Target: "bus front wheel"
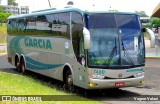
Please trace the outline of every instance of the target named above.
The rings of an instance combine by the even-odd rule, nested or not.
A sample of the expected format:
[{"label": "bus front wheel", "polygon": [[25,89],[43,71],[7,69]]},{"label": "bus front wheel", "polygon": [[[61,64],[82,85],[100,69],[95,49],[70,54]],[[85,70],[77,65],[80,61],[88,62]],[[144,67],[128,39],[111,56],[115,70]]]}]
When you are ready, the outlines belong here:
[{"label": "bus front wheel", "polygon": [[65,81],[66,89],[69,91],[73,91],[74,87],[73,89],[73,79],[72,74],[70,70],[67,70],[66,74],[65,75],[65,79],[66,77]]}]

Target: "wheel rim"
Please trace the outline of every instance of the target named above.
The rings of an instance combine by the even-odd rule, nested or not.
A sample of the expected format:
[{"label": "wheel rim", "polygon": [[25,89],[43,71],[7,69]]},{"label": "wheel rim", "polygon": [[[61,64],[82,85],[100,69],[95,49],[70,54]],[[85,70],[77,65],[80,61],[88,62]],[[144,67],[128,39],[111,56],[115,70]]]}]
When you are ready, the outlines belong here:
[{"label": "wheel rim", "polygon": [[20,72],[20,64],[18,60],[16,66],[18,72]]},{"label": "wheel rim", "polygon": [[72,75],[68,75],[67,79],[67,83],[68,87],[71,87],[73,84],[73,80]]},{"label": "wheel rim", "polygon": [[21,68],[23,74],[25,71],[25,67],[23,62]]}]

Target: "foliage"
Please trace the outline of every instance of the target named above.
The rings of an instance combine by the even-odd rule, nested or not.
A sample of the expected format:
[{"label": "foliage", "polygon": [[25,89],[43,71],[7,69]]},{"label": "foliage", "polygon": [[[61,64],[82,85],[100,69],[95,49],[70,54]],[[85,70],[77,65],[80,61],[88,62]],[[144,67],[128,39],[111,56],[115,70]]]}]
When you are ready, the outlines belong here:
[{"label": "foliage", "polygon": [[6,53],[6,50],[0,50],[0,55],[2,53]]},{"label": "foliage", "polygon": [[8,1],[8,5],[14,5],[12,4],[16,1],[14,0],[6,0]]},{"label": "foliage", "polygon": [[18,3],[14,2],[17,0],[8,0],[8,5],[18,6]]},{"label": "foliage", "polygon": [[0,13],[4,13],[5,12],[3,6],[0,6]]},{"label": "foliage", "polygon": [[152,26],[153,25],[142,25],[142,28],[150,28],[151,30]]},{"label": "foliage", "polygon": [[158,28],[156,27],[160,26],[160,18],[152,17],[151,19],[151,23],[154,28]]},{"label": "foliage", "polygon": [[7,18],[12,14],[10,13],[0,13],[0,23],[3,23],[7,21]]},{"label": "foliage", "polygon": [[0,35],[6,35],[7,31],[7,24],[3,23],[1,27],[0,25]]},{"label": "foliage", "polygon": [[144,12],[146,11],[136,11],[138,10],[134,11],[141,17],[150,17]]},{"label": "foliage", "polygon": [[7,28],[6,24],[3,23],[1,27],[0,25],[0,45],[2,43],[6,43],[6,40]]}]

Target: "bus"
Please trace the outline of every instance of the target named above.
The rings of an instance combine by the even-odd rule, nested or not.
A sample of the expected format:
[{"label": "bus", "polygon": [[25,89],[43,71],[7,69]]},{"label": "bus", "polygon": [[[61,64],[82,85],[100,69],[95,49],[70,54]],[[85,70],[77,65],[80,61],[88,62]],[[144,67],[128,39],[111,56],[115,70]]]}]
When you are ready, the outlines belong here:
[{"label": "bus", "polygon": [[61,81],[65,84],[67,89],[71,89],[75,86],[86,89],[96,89],[119,88],[124,87],[139,86],[143,85],[144,81],[145,50],[144,43],[144,37],[143,32],[145,31],[141,26],[140,20],[138,15],[134,13],[122,12],[96,11],[83,10],[78,8],[70,7],[71,8],[56,9],[52,9],[41,11],[34,12],[29,14],[18,15],[9,17],[7,25],[7,44],[8,62],[16,66],[16,68],[19,72],[24,73],[26,69]]}]

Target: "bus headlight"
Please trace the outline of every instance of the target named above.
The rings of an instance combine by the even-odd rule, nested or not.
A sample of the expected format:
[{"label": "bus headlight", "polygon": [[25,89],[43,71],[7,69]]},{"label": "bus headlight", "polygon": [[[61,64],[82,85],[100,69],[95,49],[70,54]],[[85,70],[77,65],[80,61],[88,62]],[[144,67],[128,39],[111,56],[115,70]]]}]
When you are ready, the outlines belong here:
[{"label": "bus headlight", "polygon": [[135,77],[139,77],[144,76],[144,72],[139,72],[141,73],[137,73],[133,76]]}]

